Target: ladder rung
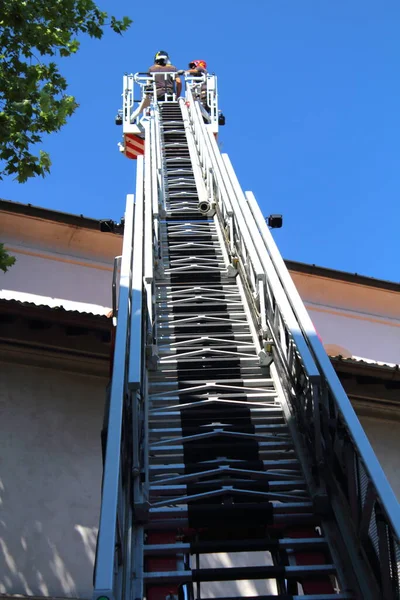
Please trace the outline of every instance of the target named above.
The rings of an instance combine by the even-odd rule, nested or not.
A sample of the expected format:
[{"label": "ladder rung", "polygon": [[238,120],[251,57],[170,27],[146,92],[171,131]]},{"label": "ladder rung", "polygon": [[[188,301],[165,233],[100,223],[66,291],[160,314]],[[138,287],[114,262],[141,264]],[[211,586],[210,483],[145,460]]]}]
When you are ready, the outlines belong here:
[{"label": "ladder rung", "polygon": [[[224,485],[242,486],[249,485],[248,489],[257,488],[260,484],[260,480],[252,481],[244,479],[239,480],[235,479],[220,479],[222,480],[208,481],[206,485],[201,482],[192,484],[195,492],[197,487],[205,485],[210,489],[216,489]],[[305,484],[299,485],[298,481],[270,481],[266,478],[265,483],[266,490],[269,488],[269,493],[274,494],[278,492],[284,492],[288,493],[296,490],[296,494],[305,489]],[[150,486],[150,494],[157,494],[157,496],[169,496],[186,493],[187,489],[186,484],[174,485],[165,484],[163,485],[157,485],[158,481],[154,481]]]},{"label": "ladder rung", "polygon": [[320,537],[316,538],[284,538],[276,540],[259,539],[239,540],[226,540],[168,544],[149,544],[144,546],[144,554],[150,556],[160,556],[173,555],[179,553],[201,554],[227,552],[240,552],[266,550],[266,551],[291,549],[297,551],[302,550],[321,549],[326,547],[327,543],[325,538]]},{"label": "ladder rung", "polygon": [[[319,518],[317,516],[309,514],[288,514],[280,515],[278,514],[273,517],[274,526],[282,528],[285,528],[293,526],[316,526],[320,524]],[[189,527],[188,519],[184,517],[178,518],[161,518],[150,522],[146,525],[146,529],[150,531],[171,531],[171,529],[176,530]]]},{"label": "ladder rung", "polygon": [[[218,521],[222,518],[227,518],[233,510],[235,515],[241,511],[243,518],[243,523],[246,523],[246,510],[250,518],[254,518],[254,510],[258,511],[265,510],[265,517],[267,521],[270,517],[266,514],[269,510],[274,516],[277,514],[283,515],[288,514],[311,514],[313,507],[312,502],[286,502],[288,503],[276,502],[268,502],[256,503],[236,503],[231,511],[230,506],[205,504],[194,504],[178,506],[154,508],[149,508],[150,516],[161,517],[181,517],[186,515],[190,512],[191,515],[199,515],[205,518],[208,523],[212,517]],[[228,495],[229,490],[225,491]],[[211,522],[215,525],[214,521]]]},{"label": "ladder rung", "polygon": [[259,566],[201,569],[197,569],[190,571],[172,571],[144,573],[144,579],[146,583],[173,583],[217,581],[227,581],[261,579],[274,579],[278,578],[295,579],[312,579],[330,575],[336,572],[334,564],[327,564],[325,565],[277,566]]}]

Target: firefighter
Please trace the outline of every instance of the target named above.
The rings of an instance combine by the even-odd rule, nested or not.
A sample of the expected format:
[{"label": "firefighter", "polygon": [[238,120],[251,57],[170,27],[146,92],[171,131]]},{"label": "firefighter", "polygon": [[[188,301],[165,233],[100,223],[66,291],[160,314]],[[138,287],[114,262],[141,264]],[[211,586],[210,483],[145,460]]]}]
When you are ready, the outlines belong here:
[{"label": "firefighter", "polygon": [[189,63],[189,69],[187,72],[195,75],[199,75],[204,73],[207,74],[207,63],[203,60],[194,60]]},{"label": "firefighter", "polygon": [[[189,68],[186,73],[196,76],[207,75],[207,65],[206,61],[202,60],[194,60],[189,63]],[[204,82],[201,84],[199,97],[205,109],[209,112],[209,107],[207,103],[207,84],[208,83]]]},{"label": "firefighter", "polygon": [[[155,80],[157,99],[159,101],[166,100],[168,96],[172,96],[172,95],[176,89],[176,97],[180,97],[182,84],[176,67],[171,64],[168,53],[161,50],[154,56],[154,64],[149,69],[149,73],[160,73],[160,75],[155,75]],[[176,75],[171,74],[165,77],[164,73],[176,73]]]}]

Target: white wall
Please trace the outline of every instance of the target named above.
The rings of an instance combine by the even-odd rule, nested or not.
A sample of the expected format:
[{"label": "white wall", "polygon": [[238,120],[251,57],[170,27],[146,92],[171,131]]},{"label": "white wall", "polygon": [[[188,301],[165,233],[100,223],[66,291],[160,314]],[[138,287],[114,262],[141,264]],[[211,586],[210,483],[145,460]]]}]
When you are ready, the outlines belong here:
[{"label": "white wall", "polygon": [[92,575],[100,500],[101,470],[101,451],[100,438],[106,379],[67,373],[45,368],[2,363],[0,367],[0,501],[0,593],[77,597],[90,598],[92,590]]},{"label": "white wall", "polygon": [[399,468],[400,446],[400,422],[396,420],[389,420],[376,417],[359,416],[360,421],[366,433],[378,459],[395,494],[400,503],[400,477]]},{"label": "white wall", "polygon": [[44,218],[12,213],[2,212],[0,222],[0,238],[8,250],[17,260],[13,267],[6,273],[0,273],[0,298],[14,299],[53,306],[62,306],[67,310],[75,310],[97,314],[106,314],[111,306],[111,294],[113,265],[114,257],[121,254],[122,236],[102,232],[82,226],[68,224]]},{"label": "white wall", "polygon": [[400,363],[400,322],[393,320],[362,317],[337,311],[324,311],[313,309],[312,305],[307,304],[309,314],[323,342],[325,347],[332,345],[339,345],[347,350],[350,356],[359,357],[387,363]]},{"label": "white wall", "polygon": [[19,299],[37,304],[56,306],[62,306],[68,310],[75,310],[97,314],[107,314],[112,304],[112,268],[109,264],[107,269],[97,266],[93,266],[89,263],[79,264],[65,260],[65,255],[62,260],[54,256],[27,255],[13,251],[17,260],[14,266],[5,274],[0,274],[0,297],[8,299]]},{"label": "white wall", "polygon": [[291,275],[314,324],[328,352],[330,347],[341,347],[340,354],[349,357],[359,357],[387,363],[400,363],[400,296],[399,292],[382,288],[363,285],[359,283],[337,280],[326,277],[292,271]]}]

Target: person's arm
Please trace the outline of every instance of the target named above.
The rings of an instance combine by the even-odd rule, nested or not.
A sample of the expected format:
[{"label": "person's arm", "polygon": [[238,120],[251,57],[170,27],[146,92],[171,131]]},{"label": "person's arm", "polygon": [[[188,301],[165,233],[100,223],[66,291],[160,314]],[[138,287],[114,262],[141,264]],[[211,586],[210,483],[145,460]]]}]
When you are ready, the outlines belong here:
[{"label": "person's arm", "polygon": [[176,89],[176,94],[179,99],[181,92],[182,88],[182,84],[181,80],[179,76],[177,76],[175,77]]}]

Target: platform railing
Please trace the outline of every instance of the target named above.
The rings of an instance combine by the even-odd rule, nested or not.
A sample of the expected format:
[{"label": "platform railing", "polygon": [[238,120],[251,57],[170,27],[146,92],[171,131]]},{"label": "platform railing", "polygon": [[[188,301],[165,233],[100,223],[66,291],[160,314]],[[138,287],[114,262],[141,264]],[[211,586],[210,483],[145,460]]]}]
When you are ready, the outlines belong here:
[{"label": "platform railing", "polygon": [[149,108],[155,98],[157,100],[158,87],[162,85],[162,81],[166,82],[166,96],[159,99],[162,101],[173,102],[177,100],[175,77],[180,77],[182,84],[182,94],[187,100],[189,90],[194,98],[203,98],[204,102],[203,113],[204,117],[211,125],[214,131],[218,131],[218,119],[219,115],[218,102],[217,77],[212,74],[195,75],[184,71],[164,71],[166,72],[125,74],[123,78],[122,108],[119,112],[122,118],[123,129],[124,133],[131,131],[132,124],[143,130],[143,118],[149,118]]}]

